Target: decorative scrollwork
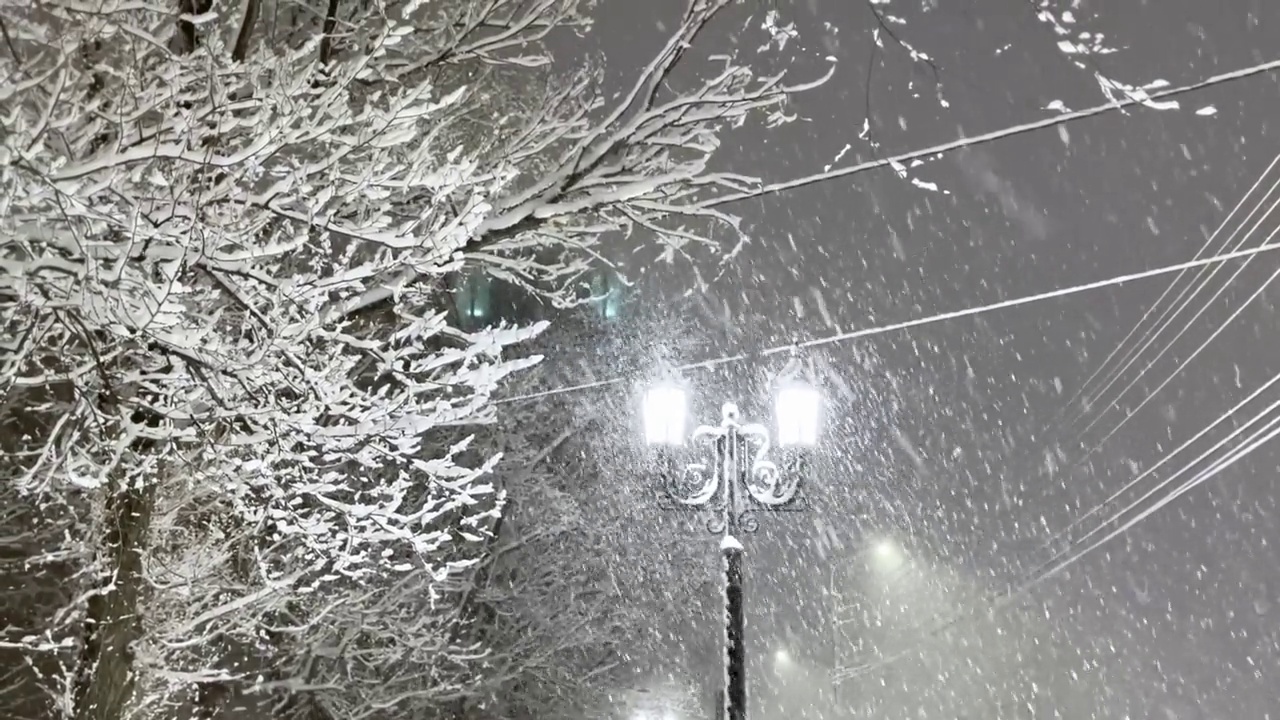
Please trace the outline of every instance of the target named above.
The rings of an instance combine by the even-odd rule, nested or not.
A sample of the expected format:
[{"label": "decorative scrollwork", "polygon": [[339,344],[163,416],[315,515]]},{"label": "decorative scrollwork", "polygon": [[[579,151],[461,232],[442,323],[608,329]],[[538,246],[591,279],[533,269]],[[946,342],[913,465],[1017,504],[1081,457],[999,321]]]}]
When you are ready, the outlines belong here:
[{"label": "decorative scrollwork", "polygon": [[807,503],[798,490],[805,472],[796,472],[789,462],[784,469],[768,457],[771,448],[769,431],[760,424],[739,424],[737,407],[728,402],[723,409],[723,419],[720,426],[700,426],[692,434],[693,444],[714,450],[715,462],[687,462],[670,457],[670,470],[662,476],[662,493],[669,504],[664,510],[707,512],[706,529],[713,534],[732,533],[755,534],[760,528],[757,512],[793,510]]},{"label": "decorative scrollwork", "polygon": [[[719,490],[720,476],[707,462],[688,462],[678,469],[665,475],[663,489],[667,497],[676,504],[690,508],[704,506],[711,502]],[[714,445],[715,440],[724,433],[724,429],[710,426],[700,426],[693,432],[692,439],[695,445]]]},{"label": "decorative scrollwork", "polygon": [[665,475],[665,493],[670,500],[680,505],[693,507],[705,505],[716,495],[720,481],[716,473],[708,471],[708,466],[703,463],[689,463],[678,472]]},{"label": "decorative scrollwork", "polygon": [[768,458],[770,443],[768,430],[760,425],[754,424],[741,427],[741,433],[755,448],[748,473],[746,488],[751,498],[760,504],[769,507],[785,505],[794,499],[800,480],[799,475],[782,473],[775,462]]},{"label": "decorative scrollwork", "polygon": [[726,428],[722,427],[702,425],[696,428],[692,435],[692,440],[696,443],[712,444],[717,439],[726,434]]},{"label": "decorative scrollwork", "polygon": [[727,529],[725,518],[722,513],[715,513],[706,520],[705,526],[709,534],[716,535],[723,534]]},{"label": "decorative scrollwork", "polygon": [[733,533],[753,534],[759,531],[760,524],[755,511],[750,509],[739,511],[733,518],[732,527],[726,521],[727,517],[722,507],[711,514],[704,523],[709,534],[718,535],[728,532]]}]

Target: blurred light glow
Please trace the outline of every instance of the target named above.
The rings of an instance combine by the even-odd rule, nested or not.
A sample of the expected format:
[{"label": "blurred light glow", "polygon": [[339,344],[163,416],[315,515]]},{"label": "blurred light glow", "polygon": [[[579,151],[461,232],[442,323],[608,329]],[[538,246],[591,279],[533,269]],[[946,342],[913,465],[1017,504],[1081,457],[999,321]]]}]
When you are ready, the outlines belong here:
[{"label": "blurred light glow", "polygon": [[883,539],[876,543],[874,547],[874,556],[877,567],[883,570],[889,570],[896,569],[904,560],[904,555],[900,547],[893,540],[887,539]]},{"label": "blurred light glow", "polygon": [[792,659],[789,653],[784,649],[779,649],[775,651],[774,656],[775,664],[781,667],[791,666]]},{"label": "blurred light glow", "polygon": [[820,412],[820,393],[814,388],[802,383],[792,383],[780,388],[775,399],[775,412],[779,446],[813,446],[817,443]]},{"label": "blurred light glow", "polygon": [[683,445],[685,437],[685,426],[687,418],[687,392],[682,388],[673,384],[663,384],[651,388],[645,393],[642,404],[642,411],[645,439],[648,444],[657,445]]}]

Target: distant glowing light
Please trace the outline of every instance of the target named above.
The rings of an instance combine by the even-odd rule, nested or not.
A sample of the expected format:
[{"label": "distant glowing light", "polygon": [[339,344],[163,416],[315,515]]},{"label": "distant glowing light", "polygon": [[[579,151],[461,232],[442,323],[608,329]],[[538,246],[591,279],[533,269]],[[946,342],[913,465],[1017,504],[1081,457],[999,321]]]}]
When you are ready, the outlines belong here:
[{"label": "distant glowing light", "polygon": [[774,656],[775,664],[781,667],[790,666],[792,663],[792,659],[789,653],[784,649],[779,649],[775,651]]},{"label": "distant glowing light", "polygon": [[901,565],[905,559],[904,554],[902,550],[897,543],[887,538],[876,543],[873,550],[874,559],[877,567],[883,570],[891,570],[895,569]]}]

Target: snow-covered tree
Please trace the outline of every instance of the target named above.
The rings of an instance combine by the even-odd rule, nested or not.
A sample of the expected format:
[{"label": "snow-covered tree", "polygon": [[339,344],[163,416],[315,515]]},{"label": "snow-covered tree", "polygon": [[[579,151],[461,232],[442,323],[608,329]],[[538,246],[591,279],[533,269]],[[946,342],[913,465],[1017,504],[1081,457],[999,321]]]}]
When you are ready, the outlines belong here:
[{"label": "snow-covered tree", "polygon": [[[493,420],[489,399],[505,378],[537,361],[510,352],[543,326],[466,331],[449,322],[445,277],[472,267],[538,292],[555,305],[572,305],[583,276],[634,231],[653,240],[656,258],[671,259],[742,242],[736,218],[711,206],[716,194],[754,187],[755,180],[711,169],[720,133],[754,115],[778,123],[792,87],[723,55],[699,78],[675,73],[701,33],[730,0],[692,0],[669,40],[617,98],[599,93],[595,73],[554,73],[541,41],[551,32],[586,30],[589,6],[572,0],[329,2],[324,8],[250,0],[238,7],[188,0],[170,6],[112,0],[94,5],[57,0],[4,3],[0,101],[0,385],[6,457],[2,491],[22,496],[14,533],[45,533],[21,569],[28,579],[51,578],[48,607],[6,624],[0,647],[23,654],[27,682],[47,694],[48,713],[84,719],[210,715],[249,692],[276,701],[275,716],[365,718],[440,711],[475,691],[469,684],[489,652],[463,632],[456,596],[503,507],[487,476],[498,458],[470,448],[470,428]],[[503,94],[519,78],[540,83],[538,93]]]},{"label": "snow-covered tree", "polygon": [[[669,650],[682,631],[719,610],[714,544],[705,538],[699,518],[664,512],[658,507],[656,469],[645,465],[627,421],[631,394],[626,386],[589,396],[557,395],[505,406],[497,423],[477,436],[477,445],[503,455],[493,477],[507,500],[490,542],[492,547],[468,581],[461,611],[476,621],[468,632],[493,651],[481,694],[486,709],[500,717],[608,717],[601,708],[625,709],[619,694],[643,680],[647,671],[679,672],[685,659]],[[599,379],[591,366],[602,359],[613,369],[645,364],[650,359],[636,340],[649,325],[632,320],[618,325],[577,315],[561,319],[532,344],[540,348],[574,346],[595,348],[594,362],[546,362],[509,385],[517,395]],[[567,418],[567,423],[546,423],[542,418]]]}]

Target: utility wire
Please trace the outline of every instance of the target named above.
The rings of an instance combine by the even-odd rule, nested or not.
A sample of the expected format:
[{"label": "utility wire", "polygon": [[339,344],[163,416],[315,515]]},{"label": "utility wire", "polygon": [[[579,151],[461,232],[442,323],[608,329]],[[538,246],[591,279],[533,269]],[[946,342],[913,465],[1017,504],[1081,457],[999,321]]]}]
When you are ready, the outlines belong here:
[{"label": "utility wire", "polygon": [[[716,207],[783,192],[827,181],[942,154],[1088,118],[1145,103],[1189,93],[1210,87],[1280,70],[1280,59],[1212,76],[1201,81],[1151,93],[1142,98],[1132,96],[1100,105],[1002,129],[800,178],[764,185],[756,189],[713,198],[705,203],[705,207]],[[1031,302],[1150,277],[1168,272],[1180,272],[1239,256],[1227,254],[1183,264],[1145,274],[1121,277],[1095,285],[1082,286],[1026,299]],[[837,336],[807,343],[806,347],[851,339],[1004,308],[1012,304],[997,304],[955,314],[947,314],[896,326],[869,329],[852,336]],[[509,404],[583,390],[596,389],[621,383],[625,378],[613,378],[538,392],[495,399],[493,404]],[[705,361],[675,368],[679,371],[710,368],[743,360],[748,356],[740,354]],[[796,346],[789,345],[768,349],[758,355],[766,356],[794,350]]]},{"label": "utility wire", "polygon": [[1104,500],[1079,516],[1049,538],[1042,547],[1049,548],[1058,544],[1077,527],[1098,513],[1113,505],[1125,494],[1136,487],[1140,483],[1175,457],[1194,444],[1219,425],[1231,418],[1241,409],[1252,402],[1264,392],[1280,381],[1280,373],[1259,387],[1225,413],[1176,448]]},{"label": "utility wire", "polygon": [[[1263,295],[1268,287],[1280,274],[1280,269],[1276,269],[1261,286],[1224,321],[1152,391],[1117,423],[1076,462],[1077,467],[1082,464],[1105,445],[1129,420],[1135,416],[1171,382],[1242,313],[1256,300]],[[1280,227],[1272,231],[1265,242],[1269,243],[1280,231]],[[1164,350],[1143,369],[1144,374],[1164,352]],[[1227,288],[1226,284],[1210,299],[1211,303]],[[1117,398],[1117,402],[1137,381],[1136,378]],[[1207,304],[1192,320],[1196,319],[1208,308]],[[1186,331],[1185,327],[1174,339],[1174,342]],[[1096,425],[1096,419],[1084,432]]]},{"label": "utility wire", "polygon": [[[1200,274],[1204,275],[1197,286],[1195,281],[1182,292],[1193,291],[1183,299],[1180,295],[1175,302],[1173,312],[1138,346],[1136,351],[1111,375],[1111,379],[1094,395],[1093,404],[1101,405],[1102,410],[1077,434],[1077,439],[1082,441],[1093,428],[1106,417],[1109,409],[1117,404],[1178,341],[1244,271],[1255,258],[1249,258],[1242,263],[1213,294],[1199,308],[1174,335],[1108,403],[1099,402],[1103,396],[1138,360],[1141,356],[1173,323],[1175,319],[1191,306],[1193,300],[1204,290],[1223,267],[1202,268]],[[1230,250],[1235,250],[1245,246],[1280,204],[1278,197],[1266,211]],[[1238,233],[1280,185],[1279,177],[1264,197],[1235,232],[1227,240],[1223,247],[1227,248]],[[1089,412],[1085,411],[1077,416],[1072,422],[1082,422]],[[1108,434],[1107,438],[1122,426],[1131,413]],[[1263,243],[1270,241],[1277,234],[1274,229]],[[1158,389],[1144,399],[1143,404],[1155,395]]]},{"label": "utility wire", "polygon": [[[709,359],[676,367],[673,371],[680,372],[713,368],[738,362],[755,357],[768,357],[912,328],[1001,310],[1082,293],[1094,290],[1215,264],[1280,249],[1280,244],[1266,244],[1251,248],[1213,256],[1031,295],[894,323],[825,336],[793,344],[776,346],[751,353],[741,353]],[[494,400],[493,404],[508,404],[619,384],[625,382],[624,376],[512,396]]]},{"label": "utility wire", "polygon": [[[1112,375],[1124,371],[1115,369],[1110,363],[1120,354],[1119,363],[1125,363],[1134,352],[1133,347],[1125,347],[1180,283],[1187,271],[1181,271],[1166,289],[1144,313],[1131,329],[1060,409],[1058,414],[1074,413],[1077,400],[1088,400],[1089,396],[1099,395],[1106,389],[1096,389],[1095,381],[1110,384]],[[1208,238],[1192,259],[1198,258],[1211,251],[1211,247],[1219,236],[1280,161],[1280,153],[1258,177],[1250,188],[1237,202],[1225,218]],[[1276,181],[1263,198],[1259,200],[1241,225],[1246,223],[1280,182]],[[1155,319],[1155,325],[1160,325],[1169,311],[1177,304],[1185,290]],[[1137,342],[1142,343],[1155,326],[1147,329]],[[1078,414],[1073,416],[1072,424],[1080,419]],[[1230,236],[1222,246],[1227,247],[1230,243]],[[1109,372],[1102,374],[1111,367]]]},{"label": "utility wire", "polygon": [[[1072,439],[1070,445],[1086,451],[1072,466],[1077,468],[1104,445],[1118,427],[1095,446],[1085,444],[1087,433],[1130,390],[1137,380],[1130,383],[1108,403],[1101,402],[1107,391],[1190,304],[1223,266],[1219,265],[1212,268],[1200,268],[1191,275],[1190,284],[1177,293],[1168,306],[1160,310],[1161,303],[1173,293],[1189,270],[1180,272],[1128,333],[1065,404],[1054,413],[1048,433],[1050,439],[1034,453],[1025,455],[1022,459],[1035,461],[1037,476],[1054,470],[1042,460],[1037,460],[1063,440],[1066,432],[1089,416],[1091,408],[1098,408],[1096,417]],[[1207,253],[1243,248],[1261,224],[1257,222],[1233,248],[1233,240],[1254,217],[1280,185],[1280,175],[1252,205],[1247,214],[1216,249],[1214,242],[1254,196],[1280,161],[1278,154],[1212,233],[1194,257],[1198,258]],[[1139,373],[1139,379],[1160,359],[1257,256],[1243,262],[1219,290]],[[1045,540],[1042,549],[1052,548],[1078,524],[1103,507],[1099,506]],[[1076,409],[1077,400],[1087,400],[1083,408]],[[1278,201],[1268,209],[1264,219],[1274,211]],[[1154,315],[1154,323],[1138,334]],[[1126,491],[1121,489],[1108,503]],[[1136,337],[1135,345],[1127,344]]]},{"label": "utility wire", "polygon": [[[947,617],[936,617],[936,623],[920,625],[927,639],[931,638],[963,623],[991,614],[1018,601],[1026,592],[1058,575],[1068,567],[1127,531],[1140,522],[1223,471],[1265,443],[1280,435],[1280,400],[1275,401],[1206,450],[1123,507],[1111,513],[1079,537],[1071,538],[1072,531],[1090,518],[1107,509],[1157,471],[1275,385],[1280,379],[1277,374],[1230,409],[1105,499],[1077,517],[1054,534],[1040,549],[1051,549],[1063,540],[1068,541],[1046,560],[1037,564],[1023,580],[1005,591],[988,593],[986,604],[977,610]],[[847,681],[919,653],[923,646],[922,642],[890,655],[840,669],[835,674],[836,681]],[[1277,269],[1268,279],[1183,362],[1165,382],[1144,400],[1144,404],[1211,342],[1280,275]],[[1153,496],[1170,487],[1182,476],[1216,454],[1219,450],[1268,416],[1270,420],[1243,440],[1211,461],[1208,467],[1153,500]],[[1236,247],[1242,247],[1262,221],[1250,229]],[[1242,223],[1246,225],[1265,201],[1265,196]],[[1261,247],[1266,247],[1278,231],[1270,233]],[[1227,285],[1240,273],[1238,269],[1228,280]],[[1209,304],[1219,296],[1220,291],[1210,298]],[[1096,446],[1085,457],[1096,451]]]},{"label": "utility wire", "polygon": [[[1047,561],[1036,567],[1027,579],[1006,591],[987,595],[989,604],[974,611],[943,618],[924,633],[929,639],[968,621],[989,615],[1016,602],[1028,591],[1061,573],[1065,569],[1195,488],[1211,479],[1280,434],[1280,414],[1275,417],[1191,478],[1140,511],[1104,536],[1086,545],[1088,539],[1136,508],[1157,491],[1171,484],[1176,479],[1244,431],[1280,407],[1279,399],[1141,497],[1101,522],[1096,528]],[[850,680],[919,653],[925,644],[921,642],[916,645],[877,659],[838,669],[832,676],[837,683]],[[1175,455],[1214,426],[1218,425],[1280,378],[1278,375],[1244,401],[1238,404],[1192,439],[1169,455]]]},{"label": "utility wire", "polygon": [[[1091,530],[1073,542],[1074,545],[1079,545],[1100,533],[1106,527],[1137,508],[1157,492],[1173,484],[1174,480],[1255,424],[1269,413],[1273,413],[1280,408],[1280,400],[1276,400],[1252,418],[1241,425],[1173,474],[1162,480],[1141,496],[1114,513]],[[1198,481],[1193,477],[1192,481],[1185,483],[1172,493],[1159,500],[1149,509],[1140,511],[1140,515],[1144,517],[1183,493]],[[1275,416],[1260,430],[1254,432],[1245,442],[1249,442],[1280,424],[1280,416]],[[1067,553],[1061,551],[1043,565],[1055,563]],[[1103,538],[1102,543],[1115,536],[1114,532]],[[1231,417],[1229,412],[1222,417]],[[1066,565],[1056,566],[1059,570]]]},{"label": "utility wire", "polygon": [[1214,86],[1280,70],[1280,59],[1212,76],[1197,82],[1149,93],[1141,97],[1130,95],[1125,99],[1059,115],[892,156],[790,180],[767,184],[755,189],[712,198],[704,203],[702,207],[715,207],[787,191],[894,165],[903,164],[957,150],[984,144],[1014,136],[1069,123],[1142,104],[1186,94]]},{"label": "utility wire", "polygon": [[[713,207],[803,187],[884,167],[908,162],[1076,121],[1155,100],[1163,99],[1246,78],[1280,69],[1280,59],[1210,77],[1199,82],[1155,92],[1144,98],[1133,97],[938,145],[827,172],[767,185],[755,190],[719,197],[707,204]],[[1181,273],[1156,303],[1164,299],[1187,270],[1275,249],[1280,246],[1265,245],[1252,249],[1201,259],[1203,247],[1192,261],[1164,268],[994,304],[900,323],[830,336],[803,343],[799,347],[812,347],[983,313],[1174,272]],[[1001,604],[1007,604],[1022,591],[1043,581],[1083,555],[1123,532],[1188,489],[1185,485],[1174,494],[1069,560],[1005,596]],[[511,403],[621,383],[622,377],[501,399],[497,403]],[[836,681],[847,680],[892,663],[915,652],[909,649],[864,665],[840,669],[835,676]],[[1235,462],[1262,443],[1280,433],[1279,428],[1246,449],[1203,472],[1190,482],[1207,480]],[[683,366],[677,370],[710,368],[743,360],[745,355],[733,355]],[[942,623],[929,633],[935,636],[965,619],[958,617]],[[758,353],[762,357],[793,350],[798,346],[781,346]],[[1120,351],[1118,347],[1104,362],[1103,367]],[[1122,345],[1138,330],[1136,325]],[[1205,245],[1211,244],[1217,230]],[[1086,385],[1097,377],[1096,371]]]}]

